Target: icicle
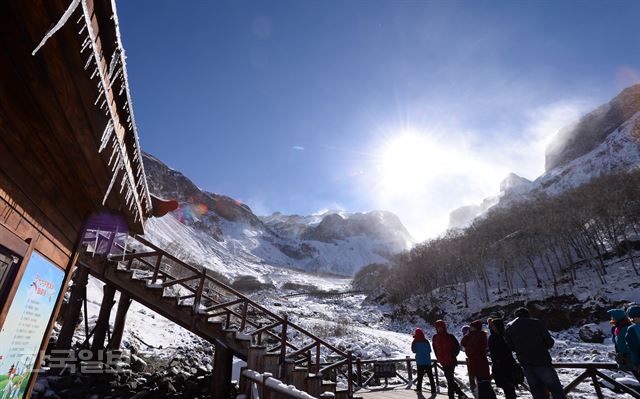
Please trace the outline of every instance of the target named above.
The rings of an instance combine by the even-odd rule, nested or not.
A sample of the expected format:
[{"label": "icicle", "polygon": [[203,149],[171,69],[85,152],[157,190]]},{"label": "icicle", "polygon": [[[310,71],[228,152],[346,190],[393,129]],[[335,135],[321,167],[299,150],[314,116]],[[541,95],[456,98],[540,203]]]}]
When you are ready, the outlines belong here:
[{"label": "icicle", "polygon": [[32,56],[36,56],[35,55],[38,51],[47,41],[51,37],[64,25],[75,10],[80,2],[80,0],[73,0],[58,22],[47,32],[41,41],[36,48],[32,51]]},{"label": "icicle", "polygon": [[110,120],[105,128],[105,129],[101,138],[101,144],[99,149],[99,153],[101,153],[106,147],[109,141],[109,139],[114,129],[112,121]]},{"label": "icicle", "polygon": [[125,85],[123,84],[122,84],[118,94],[119,96],[123,94],[121,93],[123,93],[125,89]]},{"label": "icicle", "polygon": [[118,170],[119,170],[121,166],[121,155],[119,149],[117,149],[116,151],[115,149],[116,155],[116,159],[113,167],[112,168],[112,172],[115,173],[117,169]]},{"label": "icicle", "polygon": [[119,49],[118,50],[117,46],[112,55],[111,62],[109,66],[109,72],[108,76],[110,80],[113,76],[114,70],[119,59],[119,57],[117,57]]},{"label": "icicle", "polygon": [[102,202],[102,205],[105,205],[107,199],[114,185],[120,170],[120,164],[119,162],[115,170],[113,171],[113,175]]},{"label": "icicle", "polygon": [[83,20],[84,19],[84,15],[81,15],[77,21],[76,24],[80,24]]},{"label": "icicle", "polygon": [[98,72],[98,67],[96,64],[96,67],[93,72],[90,78],[91,80],[95,77]]},{"label": "icicle", "polygon": [[103,94],[104,94],[104,89],[100,88],[99,91],[99,93],[94,103],[94,106],[97,105],[97,104],[100,100],[101,99]]},{"label": "icicle", "polygon": [[89,67],[91,63],[91,62],[93,59],[93,54],[90,54],[85,64],[84,68],[85,72]]},{"label": "icicle", "polygon": [[81,48],[81,55],[86,50],[91,43],[91,39],[87,36],[84,41]]},{"label": "icicle", "polygon": [[84,24],[81,29],[78,33],[80,36],[83,33],[87,26],[88,25]]},{"label": "icicle", "polygon": [[120,185],[119,194],[122,194],[123,190],[126,185],[126,170],[122,177],[122,179]]},{"label": "icicle", "polygon": [[102,110],[106,105],[106,99],[104,99],[100,107]]}]

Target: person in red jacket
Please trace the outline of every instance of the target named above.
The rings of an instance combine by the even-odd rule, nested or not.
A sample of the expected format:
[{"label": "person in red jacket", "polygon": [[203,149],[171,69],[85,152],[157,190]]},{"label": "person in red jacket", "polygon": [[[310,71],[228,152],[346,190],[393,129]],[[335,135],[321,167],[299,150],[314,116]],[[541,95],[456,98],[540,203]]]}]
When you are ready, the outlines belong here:
[{"label": "person in red jacket", "polygon": [[491,376],[488,359],[487,360],[488,344],[487,334],[482,329],[482,321],[476,320],[471,323],[470,327],[470,331],[467,335],[463,337],[461,344],[468,358],[469,373],[473,374],[477,378],[478,399],[495,399],[496,395],[491,386]]},{"label": "person in red jacket", "polygon": [[456,358],[460,350],[460,346],[455,336],[447,332],[446,323],[442,320],[437,320],[435,323],[436,333],[433,337],[432,343],[436,358],[442,367],[446,378],[449,399],[454,399],[456,394],[462,398],[466,397],[455,380],[454,376],[454,372],[457,362]]}]

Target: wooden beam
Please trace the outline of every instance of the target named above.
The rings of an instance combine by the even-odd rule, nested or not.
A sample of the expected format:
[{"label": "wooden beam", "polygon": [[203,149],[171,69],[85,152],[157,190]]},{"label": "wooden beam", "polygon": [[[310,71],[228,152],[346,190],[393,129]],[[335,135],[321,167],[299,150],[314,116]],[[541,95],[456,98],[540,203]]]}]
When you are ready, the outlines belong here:
[{"label": "wooden beam", "polygon": [[126,323],[126,319],[128,310],[132,302],[132,298],[125,292],[121,292],[119,300],[115,319],[113,332],[109,343],[108,348],[112,350],[116,350],[120,348],[121,343],[123,335],[123,331]]},{"label": "wooden beam", "polygon": [[82,306],[84,299],[86,296],[86,288],[88,280],[88,269],[80,266],[76,270],[76,274],[67,310],[64,315],[64,319],[58,338],[56,345],[56,350],[67,350],[71,348],[72,340],[82,310]]},{"label": "wooden beam", "polygon": [[222,345],[216,343],[215,345],[213,374],[212,379],[212,398],[217,399],[227,399],[230,393],[232,372],[232,367],[233,355],[231,350]]},{"label": "wooden beam", "polygon": [[103,297],[97,321],[95,325],[91,349],[95,352],[104,349],[105,345],[104,346],[107,330],[109,327],[109,320],[112,308],[114,304],[114,298],[116,290],[113,285],[106,283],[103,288]]}]

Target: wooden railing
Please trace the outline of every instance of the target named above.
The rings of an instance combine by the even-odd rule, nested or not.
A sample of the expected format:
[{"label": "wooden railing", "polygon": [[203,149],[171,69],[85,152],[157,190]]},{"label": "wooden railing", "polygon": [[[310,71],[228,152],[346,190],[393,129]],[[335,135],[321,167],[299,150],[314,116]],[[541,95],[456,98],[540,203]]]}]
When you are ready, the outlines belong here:
[{"label": "wooden railing", "polygon": [[[614,379],[602,372],[602,370],[617,370],[619,366],[615,363],[593,362],[580,363],[558,362],[553,362],[553,367],[557,369],[579,369],[584,371],[575,378],[568,384],[564,388],[565,393],[574,392],[578,385],[588,379],[592,381],[596,396],[599,399],[604,398],[599,382],[597,380],[598,377],[610,384],[616,389],[620,391],[628,394],[634,398],[640,399],[640,392],[618,382]],[[365,360],[355,359],[355,391],[366,388],[375,377],[373,368],[376,363],[392,363],[396,365],[396,376],[401,382],[395,385],[396,387],[403,386],[409,389],[415,381],[416,374],[414,373],[415,359],[410,357],[404,358],[381,359],[373,360],[374,359]],[[439,393],[439,371],[443,371],[436,359],[432,359],[432,365],[437,388]],[[467,384],[462,381],[458,380],[459,385],[468,389]],[[457,360],[457,364],[466,367],[466,362]],[[387,377],[384,386],[389,386]]]},{"label": "wooden railing", "polygon": [[349,392],[353,392],[352,379],[347,377],[353,374],[352,354],[339,349],[288,319],[287,315],[279,315],[262,306],[236,290],[215,278],[213,272],[207,268],[192,266],[140,236],[130,236],[107,231],[89,230],[84,234],[85,252],[91,256],[106,256],[106,259],[116,263],[118,267],[133,272],[136,279],[147,280],[147,286],[172,290],[178,304],[191,307],[194,314],[202,319],[221,322],[224,328],[242,333],[250,338],[254,344],[267,346],[266,352],[280,355],[279,364],[283,375],[286,361],[297,365],[307,367],[310,373],[329,377],[335,381],[337,375],[343,375],[346,379]]}]

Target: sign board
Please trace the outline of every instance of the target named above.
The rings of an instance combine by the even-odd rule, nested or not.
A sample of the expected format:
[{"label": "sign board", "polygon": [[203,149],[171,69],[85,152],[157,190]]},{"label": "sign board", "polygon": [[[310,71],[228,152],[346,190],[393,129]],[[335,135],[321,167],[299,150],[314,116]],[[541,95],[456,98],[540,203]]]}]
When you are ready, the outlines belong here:
[{"label": "sign board", "polygon": [[395,363],[389,362],[376,362],[373,369],[374,373],[374,378],[388,378],[395,377],[396,373]]},{"label": "sign board", "polygon": [[28,386],[31,374],[37,358],[39,350],[56,303],[65,275],[63,271],[34,250],[19,284],[13,301],[10,306],[8,313],[0,332],[0,398],[14,399],[23,398],[24,393]]}]

